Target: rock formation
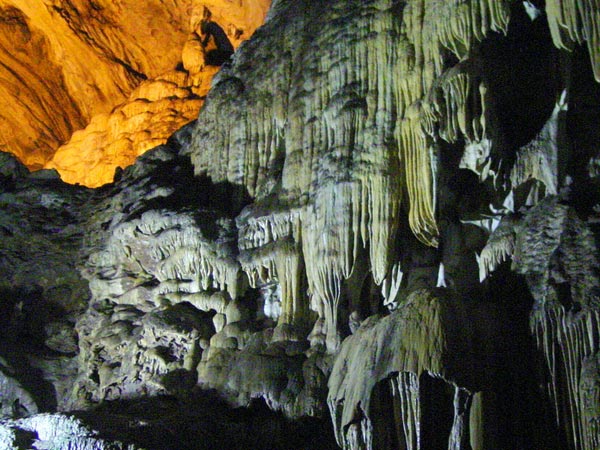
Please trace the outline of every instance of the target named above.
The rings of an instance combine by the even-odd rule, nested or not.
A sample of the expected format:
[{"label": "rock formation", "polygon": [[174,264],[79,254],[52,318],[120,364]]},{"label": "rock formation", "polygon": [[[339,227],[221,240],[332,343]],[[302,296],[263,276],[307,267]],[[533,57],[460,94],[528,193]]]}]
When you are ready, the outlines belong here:
[{"label": "rock formation", "polygon": [[[212,408],[287,419],[271,441],[253,441],[254,448],[333,448],[332,437],[343,449],[538,449],[591,450],[599,447],[599,232],[600,90],[598,66],[599,4],[582,0],[545,1],[334,0],[325,9],[319,2],[274,0],[266,21],[215,76],[199,117],[117,174],[114,181],[96,190],[62,184],[50,170],[31,174],[8,155],[1,161],[2,259],[5,333],[0,373],[2,390],[12,403],[2,414],[14,417],[58,410],[64,414],[9,420],[0,431],[16,446],[19,432],[40,433],[28,420],[67,424],[67,436],[98,439],[93,428],[126,445],[171,448],[164,435],[153,440],[144,431],[176,429],[198,448],[197,431],[215,424],[200,416],[203,395],[215,395]],[[139,404],[166,408],[160,418],[135,408]],[[228,448],[245,448],[235,430]],[[319,442],[304,439],[311,429],[324,434]],[[259,421],[253,431],[268,435],[266,422]],[[225,433],[233,429],[226,416],[220,419]]]},{"label": "rock formation", "polygon": [[3,0],[0,4],[0,75],[0,102],[3,112],[0,127],[3,136],[0,149],[14,153],[31,169],[58,168],[64,181],[95,187],[111,181],[116,168],[129,166],[143,152],[164,142],[176,130],[196,117],[215,69],[204,67],[202,50],[193,44],[198,41],[197,28],[204,7],[210,8],[214,17],[226,30],[235,46],[249,37],[264,18],[269,2],[264,0],[248,0],[237,2],[190,0],[137,2],[79,1]]},{"label": "rock formation", "polygon": [[200,68],[193,76],[184,70],[175,70],[164,74],[152,80],[142,81],[125,102],[117,106],[109,113],[95,115],[84,130],[75,131],[67,143],[59,147],[44,167],[58,170],[63,181],[74,184],[78,183],[91,187],[97,187],[112,181],[116,171],[132,164],[135,158],[151,148],[164,143],[169,136],[180,127],[196,118],[210,84],[210,80],[217,68]]}]

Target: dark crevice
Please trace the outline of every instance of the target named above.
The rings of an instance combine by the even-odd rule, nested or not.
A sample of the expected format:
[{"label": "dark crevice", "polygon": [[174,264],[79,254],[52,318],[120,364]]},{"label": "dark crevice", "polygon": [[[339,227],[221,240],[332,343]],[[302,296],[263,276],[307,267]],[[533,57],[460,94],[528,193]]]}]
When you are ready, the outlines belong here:
[{"label": "dark crevice", "polygon": [[120,441],[154,450],[211,450],[215,449],[240,450],[254,449],[259,450],[338,450],[328,418],[306,418],[293,421],[285,418],[282,414],[271,411],[263,400],[255,400],[246,408],[232,407],[219,398],[215,393],[197,390],[194,394],[182,398],[167,396],[107,402],[90,411],[75,412],[75,415],[100,433],[101,438]]},{"label": "dark crevice", "polygon": [[489,90],[491,105],[500,129],[505,137],[509,152],[514,153],[515,150],[531,141],[539,133],[552,111],[560,93],[561,73],[557,63],[559,51],[553,45],[547,21],[542,17],[532,21],[519,1],[512,6],[510,22],[506,36],[500,33],[492,33],[482,43],[479,49],[479,55],[481,59],[484,79]]},{"label": "dark crevice", "polygon": [[454,387],[441,379],[432,376],[427,373],[423,373],[419,378],[419,395],[421,410],[421,422],[420,426],[421,440],[421,448],[425,448],[433,450],[444,450],[448,449],[448,444],[454,419],[454,409],[453,405],[454,391]]}]

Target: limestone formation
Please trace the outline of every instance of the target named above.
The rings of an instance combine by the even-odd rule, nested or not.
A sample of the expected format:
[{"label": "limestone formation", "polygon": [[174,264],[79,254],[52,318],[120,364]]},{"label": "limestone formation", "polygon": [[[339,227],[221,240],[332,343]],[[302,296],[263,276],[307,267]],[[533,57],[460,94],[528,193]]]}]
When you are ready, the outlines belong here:
[{"label": "limestone formation", "polygon": [[113,442],[98,438],[98,432],[87,427],[76,418],[58,414],[41,414],[33,417],[14,421],[10,421],[0,424],[0,443],[6,450],[18,450],[25,448],[45,449],[60,448],[78,450],[135,450],[139,447],[132,445],[125,445],[120,442]]},{"label": "limestone formation", "polygon": [[207,70],[192,77],[183,71],[173,71],[153,80],[143,81],[131,94],[127,101],[116,107],[109,113],[95,115],[84,130],[74,132],[68,142],[58,148],[45,167],[58,169],[64,182],[95,187],[111,182],[117,168],[123,168],[131,165],[134,160],[148,149],[165,143],[166,139],[180,127],[196,118],[209,84],[213,70]]},{"label": "limestone formation", "polygon": [[65,181],[95,187],[111,181],[116,167],[127,167],[143,152],[164,142],[176,130],[196,117],[215,69],[204,70],[202,49],[189,47],[186,43],[195,41],[200,16],[205,7],[210,8],[214,18],[225,28],[236,47],[264,21],[268,0],[245,0],[241,2],[192,0],[136,2],[80,1],[3,0],[0,4],[0,55],[2,80],[0,84],[0,103],[3,111],[0,122],[2,137],[0,149],[14,153],[31,169],[57,168]]},{"label": "limestone formation", "polygon": [[[590,1],[544,1],[334,0],[329,2],[274,0],[265,22],[214,77],[199,116],[96,190],[63,184],[52,171],[31,174],[8,154],[0,159],[1,272],[5,334],[0,335],[0,385],[11,403],[1,412],[16,419],[34,412],[65,411],[65,416],[34,416],[5,423],[0,432],[11,444],[38,431],[21,421],[52,417],[64,422],[68,411],[79,410],[77,436],[96,439],[95,428],[126,445],[202,448],[201,440],[222,432],[233,438],[212,448],[335,448],[349,449],[456,450],[520,449],[591,450],[599,446],[600,265],[599,230],[600,90],[597,47],[599,5]],[[153,105],[175,95],[185,106],[198,87],[189,75],[203,65],[194,35],[186,42],[182,67],[165,78],[141,84],[126,105],[116,108],[106,122],[131,118],[131,133]],[[252,427],[229,411],[228,407],[258,423]],[[304,441],[306,423],[319,438]],[[246,440],[251,429],[261,439]]]},{"label": "limestone formation", "polygon": [[[494,355],[500,350],[493,348],[494,343],[502,339],[494,325],[501,320],[494,308],[484,304],[474,304],[458,298],[443,298],[445,291],[438,293],[417,290],[410,294],[402,306],[385,318],[373,316],[363,322],[357,332],[345,341],[337,358],[330,377],[328,402],[339,442],[346,448],[394,448],[405,442],[406,448],[426,448],[423,441],[419,447],[421,418],[427,397],[435,397],[436,392],[427,390],[423,378],[430,376],[448,384],[448,388],[454,391],[454,401],[437,406],[454,409],[448,412],[453,415],[452,427],[445,438],[447,442],[456,441],[454,448],[460,448],[482,442],[482,425],[473,418],[465,425],[463,417],[470,417],[474,393],[493,389],[493,377]],[[396,421],[393,434],[397,433],[395,446],[392,440],[387,442],[379,436],[378,422],[385,422],[377,405],[372,405],[377,399],[374,393],[378,383],[389,384],[391,397],[397,397],[392,414]]]},{"label": "limestone formation", "polygon": [[[278,323],[302,326],[309,305],[318,317],[309,340],[336,355],[342,338],[349,330],[359,332],[371,319],[357,329],[360,317],[381,311],[382,305],[365,297],[369,283],[384,288],[378,295],[400,315],[415,288],[441,286],[464,295],[485,296],[465,267],[478,268],[481,282],[521,251],[541,257],[542,246],[520,250],[526,221],[535,216],[536,204],[562,195],[578,172],[571,155],[568,118],[584,113],[570,111],[570,103],[581,109],[584,96],[599,93],[593,80],[598,9],[588,4],[548,3],[544,12],[531,15],[535,4],[517,5],[512,2],[334,2],[327,10],[307,5],[305,9],[281,1],[272,7],[270,20],[238,55],[236,64],[219,74],[210,92],[189,151],[198,175],[244,187],[254,200],[238,218],[243,269],[253,282],[280,281],[282,309],[299,313],[280,315]],[[431,362],[411,365],[402,359],[404,345],[434,346],[433,341],[398,337],[398,344],[376,336],[344,342],[330,379],[330,401],[339,443],[349,448],[387,448],[384,440],[378,440],[369,407],[376,383],[406,372],[410,389],[401,383],[396,389],[406,392],[417,388],[423,372],[448,380],[449,360],[434,368]],[[552,369],[558,356],[548,355],[554,378],[568,377],[571,394],[552,394],[555,401],[569,404],[557,420],[574,427],[567,440],[576,448],[594,448],[582,410],[578,410],[577,381],[583,362],[597,351],[598,341],[591,337],[588,347],[563,351],[569,366]],[[525,71],[534,71],[534,47],[517,49],[521,38],[544,43],[541,61],[560,61],[568,75],[554,71],[546,81],[533,76],[522,83],[547,97],[531,106],[540,109],[529,117],[516,110],[517,117],[531,122],[509,125],[510,101],[526,101],[531,93],[516,90],[516,100],[509,95],[510,75],[498,65],[515,63]],[[477,387],[452,379],[456,392],[454,422],[445,439],[450,448],[465,448],[469,439],[473,448],[503,447],[497,436],[483,439],[485,417],[465,425],[470,403],[480,389],[494,391],[494,381]],[[418,440],[419,404],[425,401],[418,396],[411,399],[418,409],[407,417],[404,402],[388,414],[399,414],[396,425],[405,429],[397,438],[409,448],[429,448]],[[465,186],[453,186],[465,173],[449,174],[460,167],[474,171],[482,185],[481,198],[464,205],[451,197],[466,195]],[[578,293],[595,287],[595,258],[573,248],[568,251],[579,264],[590,265],[579,279]],[[281,48],[272,64],[249,69],[249,62],[261,57],[265,48]],[[594,131],[578,154],[591,162],[597,153],[598,135]],[[548,40],[560,48],[588,44],[589,56],[582,50],[570,57],[553,49]],[[582,318],[587,327],[566,335],[594,336],[598,326]],[[535,300],[549,279],[537,277],[529,286]],[[426,250],[404,236],[407,224],[417,240],[441,250]],[[591,61],[586,86],[573,81]],[[478,226],[491,237],[486,244],[472,226]],[[597,253],[595,244],[587,240],[578,247]],[[388,358],[378,342],[395,349]],[[286,36],[306,36],[304,46]],[[596,184],[589,205],[597,203],[597,188]],[[352,351],[364,350],[365,363]],[[499,338],[480,336],[484,342],[493,342]],[[553,330],[566,327],[553,320]],[[582,294],[588,303],[596,294]],[[527,272],[514,261],[518,274]],[[364,388],[365,395],[349,394]],[[440,340],[451,346],[451,336]],[[362,368],[371,367],[361,379]],[[485,356],[474,359],[484,365]],[[450,156],[462,150],[462,157]]]}]

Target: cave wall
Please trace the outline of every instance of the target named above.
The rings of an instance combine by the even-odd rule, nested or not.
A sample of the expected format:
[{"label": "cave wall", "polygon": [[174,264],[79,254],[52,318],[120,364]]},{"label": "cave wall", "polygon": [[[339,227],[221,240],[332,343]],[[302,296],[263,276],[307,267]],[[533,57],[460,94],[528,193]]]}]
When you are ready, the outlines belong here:
[{"label": "cave wall", "polygon": [[[384,318],[362,342],[344,341],[330,375],[328,400],[340,443],[349,448],[386,448],[373,431],[373,416],[369,408],[374,384],[391,377],[397,392],[409,393],[419,377],[426,373],[455,387],[454,410],[447,437],[449,448],[545,448],[568,445],[586,449],[596,446],[594,409],[576,388],[597,349],[595,311],[598,261],[594,233],[598,190],[593,171],[599,141],[597,132],[578,129],[586,121],[578,110],[585,109],[593,123],[598,104],[596,26],[598,9],[586,2],[417,2],[338,2],[326,9],[281,1],[272,7],[270,19],[227,71],[220,71],[188,150],[197,174],[240,187],[253,199],[238,217],[241,266],[254,286],[277,280],[281,287],[281,312],[276,329],[303,330],[312,313],[318,316],[310,334],[311,346],[337,355],[342,338],[355,330],[362,319],[386,309],[409,323],[411,308],[424,298],[452,296],[457,302],[474,302],[465,318],[440,318],[436,309],[421,312],[418,319],[443,334],[438,345],[431,330],[424,340],[413,335],[408,324],[392,326],[406,334],[393,338]],[[509,360],[519,341],[495,350],[494,345],[510,327],[509,317],[532,308],[531,326],[550,369],[549,382],[563,435],[550,442],[538,432],[521,429],[511,438],[505,432],[535,410],[518,417],[500,397],[509,389],[513,400],[532,386],[509,386],[519,369]],[[518,277],[507,272],[504,282],[529,285],[510,306],[494,293],[496,270],[510,260]],[[407,412],[401,400],[396,422],[407,448],[419,448],[419,411]],[[497,324],[500,335],[485,337],[468,322]],[[467,327],[452,351],[454,321]],[[569,265],[561,255],[577,253],[577,268]],[[490,308],[488,319],[478,316],[479,301]],[[427,389],[406,401],[427,402]],[[269,66],[251,67],[257,58],[271,58]],[[512,331],[525,340],[525,321]],[[492,362],[478,353],[481,341]],[[488,432],[483,423],[495,423],[496,430]],[[431,289],[445,289],[444,294],[426,294]],[[543,405],[543,399],[531,398],[533,404]],[[274,56],[264,49],[279,49]],[[381,287],[373,292],[365,284]]]},{"label": "cave wall", "polygon": [[[78,191],[80,206],[71,219],[77,235],[71,262],[90,290],[84,308],[69,308],[57,316],[66,327],[29,331],[40,349],[36,362],[42,380],[55,387],[54,405],[39,405],[34,390],[22,388],[18,368],[4,369],[12,395],[34,410],[92,409],[107,403],[158,396],[185,398],[198,390],[215,392],[230,405],[250,407],[258,401],[298,422],[307,417],[324,419],[344,449],[597,449],[600,439],[598,427],[599,275],[598,234],[600,194],[598,184],[600,91],[597,48],[599,8],[592,2],[335,0],[325,8],[315,2],[280,0],[272,3],[266,23],[238,49],[232,63],[217,72],[199,117],[117,175],[114,182],[99,189]],[[7,205],[33,192],[73,192],[55,179],[39,181],[8,157],[0,200]],[[7,296],[47,300],[52,284],[40,286],[34,298],[12,277],[4,277]],[[27,237],[6,226],[2,249],[20,250]],[[63,356],[64,365],[44,366],[49,342]],[[3,222],[29,221],[27,209],[14,207]],[[76,332],[76,350],[56,345],[69,330]],[[14,274],[24,263],[7,261],[3,273]],[[63,204],[44,200],[43,207],[62,211]],[[68,389],[56,382],[59,373],[71,380]]]},{"label": "cave wall", "polygon": [[1,150],[15,154],[29,169],[58,168],[64,181],[95,187],[112,181],[115,169],[127,167],[143,152],[164,142],[176,130],[196,117],[216,68],[205,68],[204,57],[196,31],[205,6],[211,10],[213,17],[224,29],[236,47],[263,22],[269,2],[261,0],[247,0],[240,2],[181,0],[170,2],[155,0],[149,2],[75,1],[29,1],[7,0],[0,3],[0,75],[0,104],[4,113],[0,116]]}]

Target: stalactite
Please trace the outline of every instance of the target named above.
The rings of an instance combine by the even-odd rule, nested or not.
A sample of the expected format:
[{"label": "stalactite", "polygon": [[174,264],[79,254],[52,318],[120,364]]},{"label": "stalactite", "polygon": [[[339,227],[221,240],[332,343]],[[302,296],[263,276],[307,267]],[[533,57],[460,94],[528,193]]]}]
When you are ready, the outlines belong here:
[{"label": "stalactite", "polygon": [[596,311],[588,311],[577,314],[565,311],[563,307],[559,306],[554,308],[549,307],[535,313],[532,319],[532,332],[536,338],[538,347],[542,349],[550,372],[551,380],[548,388],[555,405],[557,421],[568,433],[571,449],[596,450],[600,435],[597,427],[599,403],[590,404],[591,398],[582,398],[580,388],[585,361],[595,356],[600,348],[600,313]]},{"label": "stalactite", "polygon": [[280,280],[282,297],[282,309],[280,318],[278,324],[302,325],[306,326],[308,321],[308,305],[303,296],[301,283],[303,270],[301,257],[297,248],[293,248],[293,251],[278,254],[275,260],[275,265],[278,274],[286,274],[283,276],[279,276]]},{"label": "stalactite", "polygon": [[478,257],[479,273],[480,282],[484,280],[502,263],[510,259],[514,253],[515,247],[515,238],[514,223],[509,217],[505,217],[491,234],[486,245],[483,249]]},{"label": "stalactite", "polygon": [[470,436],[468,431],[469,421],[469,415],[472,399],[472,394],[465,390],[455,386],[455,391],[453,403],[454,409],[454,419],[450,436],[448,448],[450,450],[462,450],[469,447]]},{"label": "stalactite", "polygon": [[568,108],[567,101],[567,92],[563,91],[560,98],[557,102],[552,114],[536,138],[518,151],[516,160],[510,175],[511,185],[514,190],[529,180],[536,180],[544,185],[546,195],[556,195],[559,187],[559,175],[558,158],[559,154],[561,126],[565,120],[565,112]]},{"label": "stalactite", "polygon": [[251,287],[256,288],[261,283],[266,283],[275,279],[277,279],[277,274],[274,260],[275,246],[279,246],[282,244],[271,244],[256,250],[250,251],[242,251],[239,257],[242,269],[247,276]]},{"label": "stalactite", "polygon": [[402,159],[405,163],[404,168],[404,176],[410,202],[409,223],[417,238],[428,245],[437,246],[438,242],[437,238],[438,232],[434,215],[432,174],[429,155],[429,149],[431,145],[421,127],[421,117],[419,109],[415,107],[412,111],[407,113],[399,128],[399,139]]},{"label": "stalactite", "polygon": [[442,86],[446,108],[444,116],[446,118],[445,131],[440,135],[449,142],[455,142],[460,133],[470,140],[472,139],[470,130],[467,130],[467,101],[471,90],[470,87],[469,75],[465,73],[459,73],[454,76],[447,78]]},{"label": "stalactite", "polygon": [[600,413],[597,406],[600,405],[600,392],[599,385],[600,377],[599,354],[592,355],[584,360],[578,388],[580,397],[579,399],[583,415],[582,436],[583,434],[586,444],[586,448],[600,448]]},{"label": "stalactite", "polygon": [[171,279],[185,279],[190,276],[194,277],[192,287],[195,290],[203,290],[205,291],[214,289],[228,291],[232,298],[236,298],[237,294],[237,279],[239,271],[239,267],[231,259],[221,258],[213,253],[212,249],[207,246],[202,246],[179,250],[165,258],[161,263],[156,274],[158,280],[162,282]]},{"label": "stalactite", "polygon": [[548,17],[548,21],[554,42],[557,47],[564,49],[571,50],[575,43],[582,44],[587,41],[592,67],[596,80],[600,82],[600,2],[597,0],[548,0],[546,3],[546,12]]},{"label": "stalactite", "polygon": [[390,268],[389,272],[384,279],[381,285],[381,290],[384,301],[384,305],[390,310],[394,310],[398,305],[397,298],[404,275],[398,262]]},{"label": "stalactite", "polygon": [[[405,202],[411,231],[426,245],[437,246],[439,240],[436,219],[437,139],[485,142],[485,88],[466,62],[474,45],[492,31],[507,32],[510,1],[473,0],[469,2],[411,1],[399,5],[385,0],[368,2],[335,2],[325,9],[310,6],[292,15],[292,21],[269,20],[236,54],[235,63],[218,74],[198,122],[190,152],[197,173],[206,174],[218,183],[227,182],[243,186],[259,203],[270,196],[281,196],[299,213],[293,220],[301,231],[299,245],[313,306],[325,320],[331,351],[337,344],[337,312],[343,283],[352,273],[358,250],[369,250],[373,280],[381,285],[399,257],[390,253],[398,228],[401,203]],[[243,244],[257,248],[262,240],[275,240],[283,224],[270,218],[262,231],[242,234],[257,241]],[[442,54],[450,52],[463,62],[448,74],[441,85],[438,79],[448,70]],[[264,40],[278,53],[264,53]],[[344,21],[344,28],[328,28],[338,21]],[[438,137],[438,122],[444,131]]]},{"label": "stalactite", "polygon": [[319,261],[319,264],[307,264],[306,269],[309,291],[312,296],[316,297],[315,301],[323,305],[323,311],[325,315],[328,343],[328,348],[333,351],[339,344],[339,336],[337,320],[337,311],[341,296],[341,285],[343,280],[350,277],[359,243],[359,225],[358,208],[352,205],[359,205],[359,194],[354,183],[339,183],[320,190],[314,206],[309,211],[303,224],[302,237],[302,245],[306,261]]},{"label": "stalactite", "polygon": [[421,416],[419,396],[419,387],[418,378],[415,374],[408,372],[402,372],[396,377],[392,377],[390,382],[394,399],[395,410],[400,412],[399,416],[396,420],[396,423],[400,423],[402,435],[404,439],[404,445],[407,450],[418,450],[420,447],[420,428]]}]

